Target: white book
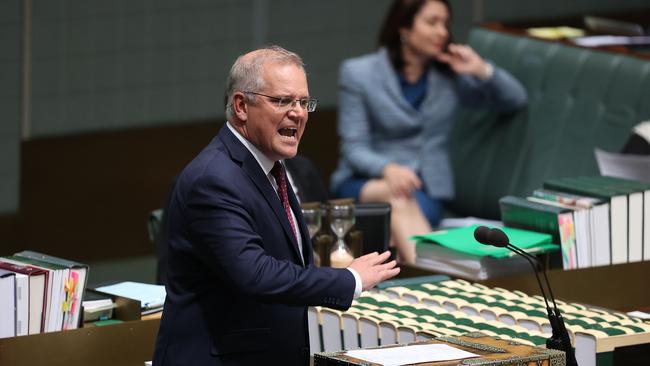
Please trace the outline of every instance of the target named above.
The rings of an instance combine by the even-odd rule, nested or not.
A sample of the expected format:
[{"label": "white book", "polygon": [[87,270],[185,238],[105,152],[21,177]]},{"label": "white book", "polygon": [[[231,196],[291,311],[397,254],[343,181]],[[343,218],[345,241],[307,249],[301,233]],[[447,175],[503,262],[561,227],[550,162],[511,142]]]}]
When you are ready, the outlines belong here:
[{"label": "white book", "polygon": [[628,252],[628,262],[638,262],[643,260],[643,192],[630,193],[628,199],[629,213],[628,217],[629,233],[628,241],[629,245]]},{"label": "white book", "polygon": [[68,273],[64,273],[63,281],[66,285],[61,299],[63,308],[63,321],[62,330],[77,328],[81,313],[81,300],[82,302],[88,271],[88,265],[70,260],[30,250],[25,250],[15,254],[15,256],[37,260],[52,265],[68,269]]},{"label": "white book", "polygon": [[56,270],[54,276],[52,298],[53,313],[51,313],[55,316],[53,325],[55,331],[63,330],[63,324],[65,312],[63,308],[63,304],[66,299],[66,295],[65,282],[68,278],[69,273],[69,269],[65,269],[61,270]]},{"label": "white book", "polygon": [[16,298],[15,273],[4,269],[0,269],[0,338],[12,337],[16,335]]},{"label": "white book", "polygon": [[319,307],[311,306],[308,309],[308,325],[309,343],[311,356],[315,353],[319,353],[325,351],[321,349],[322,336],[319,323],[320,311]]},{"label": "white book", "polygon": [[28,335],[29,315],[29,276],[24,274],[16,273],[15,279],[16,287],[16,336]]},{"label": "white book", "polygon": [[644,239],[643,248],[643,257],[645,261],[650,261],[650,191],[644,191],[644,212],[643,235]]},{"label": "white book", "polygon": [[592,211],[593,237],[593,256],[594,254],[593,262],[594,266],[605,266],[611,264],[610,227],[609,223],[611,218],[609,218],[610,212],[609,203],[604,203],[593,207]]},{"label": "white book", "polygon": [[610,206],[610,222],[611,244],[611,264],[618,264],[627,263],[628,259],[628,199],[627,195],[620,195],[611,197]]},{"label": "white book", "polygon": [[10,258],[3,257],[1,260],[19,264],[24,264],[41,269],[48,272],[47,291],[47,296],[44,300],[46,301],[43,326],[42,332],[48,332],[59,331],[63,329],[64,316],[66,312],[64,308],[64,304],[67,298],[66,285],[69,275],[69,269],[57,264],[45,262],[38,259],[25,257],[14,256]]},{"label": "white book", "polygon": [[[28,334],[37,334],[43,331],[45,323],[45,311],[47,300],[50,296],[47,292],[48,285],[50,282],[48,279],[50,274],[44,273],[40,275],[27,275],[28,289],[27,293],[28,311]],[[4,257],[0,257],[0,261],[19,266],[26,266],[34,268],[38,268],[39,272],[44,270],[42,268],[19,261]]]},{"label": "white book", "polygon": [[359,343],[359,315],[352,313],[347,312],[343,312],[341,315],[344,349],[349,350],[357,349],[361,347]]},{"label": "white book", "polygon": [[591,237],[591,215],[590,210],[584,209],[576,209],[574,212],[574,221],[576,228],[577,259],[578,268],[588,268],[592,266],[592,253],[591,246],[592,242]]},{"label": "white book", "polygon": [[322,333],[322,343],[324,348],[324,352],[338,351],[344,349],[343,347],[341,333],[341,312],[333,309],[321,308],[320,311],[320,317]]}]

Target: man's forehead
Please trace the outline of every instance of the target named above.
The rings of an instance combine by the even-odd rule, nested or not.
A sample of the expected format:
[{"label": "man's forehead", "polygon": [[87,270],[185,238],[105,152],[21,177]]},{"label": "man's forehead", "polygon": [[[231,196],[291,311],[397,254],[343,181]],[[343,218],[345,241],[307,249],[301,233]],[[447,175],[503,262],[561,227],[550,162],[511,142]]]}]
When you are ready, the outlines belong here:
[{"label": "man's forehead", "polygon": [[[307,78],[304,69],[300,66],[290,62],[267,61],[261,65],[261,75],[264,81],[267,86],[284,87],[294,87],[298,84],[303,85],[306,89],[307,85]],[[296,78],[296,70],[301,77]]]}]

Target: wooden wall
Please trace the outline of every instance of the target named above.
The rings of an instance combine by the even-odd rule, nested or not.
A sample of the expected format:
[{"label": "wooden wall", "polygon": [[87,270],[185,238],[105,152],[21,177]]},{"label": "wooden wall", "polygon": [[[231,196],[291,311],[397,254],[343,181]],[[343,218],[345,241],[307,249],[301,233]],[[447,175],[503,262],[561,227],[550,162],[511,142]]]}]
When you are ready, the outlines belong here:
[{"label": "wooden wall", "polygon": [[[127,257],[154,253],[154,247],[149,241],[146,228],[146,220],[150,211],[163,206],[173,177],[211,140],[224,122],[214,120],[156,127],[35,139],[22,144],[21,208],[17,215],[0,216],[0,235],[3,239],[2,255],[29,248],[55,255],[84,261]],[[332,109],[312,114],[300,148],[301,153],[311,158],[321,170],[322,177],[328,177],[335,167],[338,151],[335,129],[335,114]]]}]

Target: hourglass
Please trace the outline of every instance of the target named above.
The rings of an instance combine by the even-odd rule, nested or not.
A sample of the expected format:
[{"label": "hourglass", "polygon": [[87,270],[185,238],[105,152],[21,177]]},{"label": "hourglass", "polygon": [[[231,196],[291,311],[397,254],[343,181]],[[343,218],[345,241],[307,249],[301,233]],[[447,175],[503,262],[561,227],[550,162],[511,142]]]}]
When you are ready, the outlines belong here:
[{"label": "hourglass", "polygon": [[344,239],[345,235],[355,223],[354,206],[353,204],[331,204],[329,211],[329,217],[330,225],[337,238],[337,240],[330,253],[330,265],[334,268],[346,268],[354,259],[351,249],[345,244]]},{"label": "hourglass", "polygon": [[[321,208],[317,205],[304,205],[302,208],[302,213],[309,232],[309,236],[313,243],[314,238],[316,234],[321,228]],[[320,266],[322,262],[319,254],[315,247],[314,249],[313,247],[314,263],[316,266]]]}]

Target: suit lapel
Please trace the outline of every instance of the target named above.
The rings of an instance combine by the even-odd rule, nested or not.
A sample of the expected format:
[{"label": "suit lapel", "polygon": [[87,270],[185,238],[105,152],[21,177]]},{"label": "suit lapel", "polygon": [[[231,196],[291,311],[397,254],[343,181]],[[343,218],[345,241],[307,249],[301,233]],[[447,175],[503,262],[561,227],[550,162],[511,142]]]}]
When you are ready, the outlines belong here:
[{"label": "suit lapel", "polygon": [[404,98],[397,73],[390,62],[388,53],[386,49],[383,48],[379,50],[379,69],[377,73],[375,73],[376,77],[380,79],[380,82],[384,84],[384,87],[390,98],[399,104],[400,108],[408,110],[412,113],[417,113],[418,111]]},{"label": "suit lapel", "polygon": [[310,264],[313,260],[312,255],[312,249],[311,240],[307,226],[302,215],[302,210],[289,181],[287,179],[288,191],[288,195],[290,206],[296,217],[297,223],[296,223],[299,229],[302,241],[302,255],[304,259],[304,265],[306,266]]},{"label": "suit lapel", "polygon": [[[290,241],[293,252],[296,257],[297,263],[302,263],[296,239],[281,202],[273,187],[257,161],[247,148],[238,140],[225,125],[219,133],[219,137],[230,152],[231,157],[240,164],[242,168],[249,176],[263,196],[271,208],[282,227],[286,238]],[[300,211],[296,211],[291,203],[291,198],[290,203],[297,217]],[[295,198],[291,189],[289,189],[289,196]]]}]

